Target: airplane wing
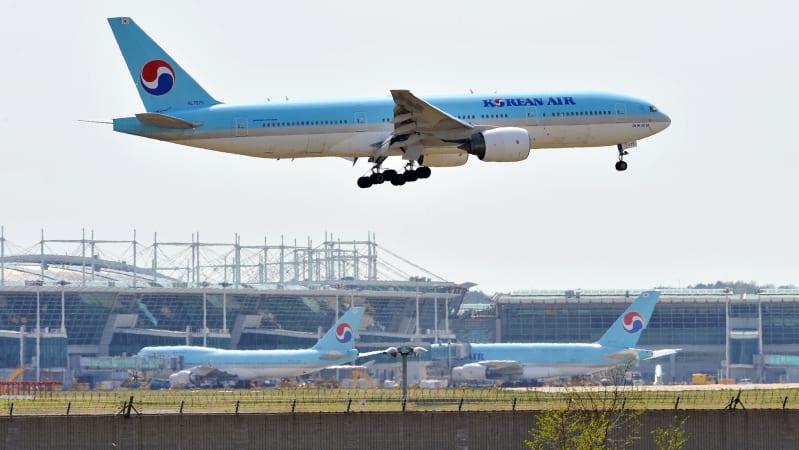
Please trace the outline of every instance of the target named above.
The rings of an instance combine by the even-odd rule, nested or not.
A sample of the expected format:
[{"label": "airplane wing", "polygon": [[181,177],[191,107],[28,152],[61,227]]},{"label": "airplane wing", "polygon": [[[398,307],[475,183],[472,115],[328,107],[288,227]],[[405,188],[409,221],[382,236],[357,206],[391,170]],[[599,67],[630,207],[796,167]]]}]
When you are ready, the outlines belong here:
[{"label": "airplane wing", "polygon": [[417,160],[422,152],[424,145],[444,141],[455,141],[465,139],[475,133],[474,126],[455,117],[439,109],[427,102],[417,97],[408,90],[392,90],[391,93],[395,103],[394,112],[394,132],[383,141],[375,153],[374,160],[381,158],[385,152],[393,148],[402,148],[405,153],[405,159]]},{"label": "airplane wing", "polygon": [[204,380],[214,380],[218,382],[235,379],[236,376],[216,368],[208,366],[196,366],[188,369],[181,370],[169,375],[169,381],[170,387],[179,388],[189,387],[200,383]]},{"label": "airplane wing", "polygon": [[220,369],[208,366],[196,366],[186,370],[188,370],[192,373],[190,374],[195,377],[207,378],[226,379],[235,378],[235,375],[233,375]]},{"label": "airplane wing", "polygon": [[473,132],[473,126],[439,109],[416,96],[407,90],[391,90],[395,104],[394,111],[395,133],[400,134],[408,133],[402,128],[409,128],[413,124],[411,131],[427,133]]}]

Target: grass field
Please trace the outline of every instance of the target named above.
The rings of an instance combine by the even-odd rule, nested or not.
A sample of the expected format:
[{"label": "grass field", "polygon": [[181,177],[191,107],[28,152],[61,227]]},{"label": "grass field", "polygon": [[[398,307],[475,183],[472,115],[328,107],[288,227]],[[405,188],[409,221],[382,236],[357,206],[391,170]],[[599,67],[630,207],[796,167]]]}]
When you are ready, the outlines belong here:
[{"label": "grass field", "polygon": [[[401,395],[400,390],[290,388],[292,389],[238,390],[176,390],[60,391],[40,393],[34,398],[3,398],[0,415],[54,415],[119,414],[132,395],[134,408],[141,414],[280,413],[402,412]],[[648,387],[489,389],[458,388],[438,389],[410,389],[406,411],[537,411],[563,407],[571,395],[601,403],[616,397],[621,399],[627,408],[642,409],[723,409],[738,395],[739,386],[682,386]],[[741,389],[740,400],[746,409],[799,409],[799,385],[751,385]]]}]

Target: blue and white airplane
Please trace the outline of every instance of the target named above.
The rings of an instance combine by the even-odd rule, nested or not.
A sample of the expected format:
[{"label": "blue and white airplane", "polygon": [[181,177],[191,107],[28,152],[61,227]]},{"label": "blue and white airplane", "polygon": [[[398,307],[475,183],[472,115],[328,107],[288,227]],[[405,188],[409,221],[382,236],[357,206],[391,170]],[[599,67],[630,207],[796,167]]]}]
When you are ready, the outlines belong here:
[{"label": "blue and white airplane", "polygon": [[[640,294],[598,341],[591,343],[508,343],[486,344],[454,344],[468,348],[468,359],[474,361],[452,369],[452,379],[453,383],[493,380],[538,380],[556,377],[567,377],[598,373],[615,366],[623,365],[640,360],[656,358],[676,353],[681,349],[648,350],[635,348],[641,334],[648,324],[659,297],[658,291],[645,291]],[[450,351],[445,344],[434,344],[431,349],[435,356],[445,355]]]},{"label": "blue and white airplane", "polygon": [[[638,140],[654,135],[670,126],[670,118],[649,102],[622,95],[603,93],[499,93],[419,98],[408,90],[391,90],[391,97],[371,99],[349,99],[337,101],[271,102],[244,104],[225,104],[214,99],[196,81],[128,17],[109,18],[108,20],[147,112],[112,120],[115,131],[211,150],[265,158],[340,157],[354,161],[366,157],[372,164],[369,173],[358,179],[358,186],[365,188],[388,181],[395,185],[430,177],[432,167],[450,167],[464,165],[471,154],[487,162],[517,162],[527,158],[531,149],[616,146],[618,151],[617,171],[626,170],[625,156]],[[382,164],[391,156],[402,156],[404,171],[385,169]]]},{"label": "blue and white airplane", "polygon": [[200,378],[213,374],[225,377],[236,377],[240,380],[256,380],[290,378],[318,371],[325,368],[355,361],[359,355],[354,345],[365,309],[361,307],[351,307],[313,347],[307,349],[291,350],[231,350],[192,346],[157,346],[145,347],[138,352],[139,357],[181,358],[183,367],[189,367],[169,376],[171,387],[182,387],[193,384]]}]

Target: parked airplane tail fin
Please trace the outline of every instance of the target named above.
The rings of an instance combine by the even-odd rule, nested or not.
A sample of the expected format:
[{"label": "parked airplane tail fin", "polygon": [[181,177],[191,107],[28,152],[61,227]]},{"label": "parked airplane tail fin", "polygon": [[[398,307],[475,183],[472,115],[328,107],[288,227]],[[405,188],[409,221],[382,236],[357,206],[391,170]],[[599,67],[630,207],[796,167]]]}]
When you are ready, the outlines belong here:
[{"label": "parked airplane tail fin", "polygon": [[622,348],[630,348],[635,347],[643,330],[646,329],[660,294],[656,291],[643,291],[636,299],[622,314],[597,342],[604,346]]},{"label": "parked airplane tail fin", "polygon": [[343,315],[339,319],[334,325],[312,348],[326,353],[331,351],[345,353],[354,348],[354,342],[359,330],[361,321],[365,310],[364,307],[353,307]]},{"label": "parked airplane tail fin", "polygon": [[110,25],[147,112],[161,113],[172,110],[179,110],[210,106],[220,103],[213,98],[131,19],[126,17],[108,18]]}]

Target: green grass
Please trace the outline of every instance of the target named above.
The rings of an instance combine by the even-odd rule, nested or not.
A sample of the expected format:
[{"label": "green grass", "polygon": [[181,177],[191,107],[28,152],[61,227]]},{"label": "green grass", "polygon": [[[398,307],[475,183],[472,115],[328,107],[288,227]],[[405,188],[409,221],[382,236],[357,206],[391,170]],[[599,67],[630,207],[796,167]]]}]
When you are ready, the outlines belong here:
[{"label": "green grass", "polygon": [[[178,414],[183,403],[183,414],[214,413],[235,413],[238,401],[238,413],[318,413],[336,413],[348,411],[357,412],[400,412],[402,408],[400,390],[291,388],[258,390],[174,390],[64,391],[39,394],[36,399],[2,399],[0,415],[66,415],[69,404],[69,415],[103,414],[112,415],[120,412],[124,403],[134,396],[133,406],[143,414]],[[407,411],[512,411],[537,411],[562,407],[571,395],[589,396],[598,401],[612,397],[615,388],[585,391],[576,388],[515,390],[495,389],[450,388],[446,389],[410,389]],[[679,397],[678,409],[723,409],[737,394],[739,389],[732,387],[723,389],[698,389],[643,390],[635,388],[619,388],[615,392],[622,397],[626,407],[637,409],[674,409]],[[795,388],[743,389],[740,399],[747,409],[781,409],[786,398],[786,409],[799,409],[799,389]]]}]

